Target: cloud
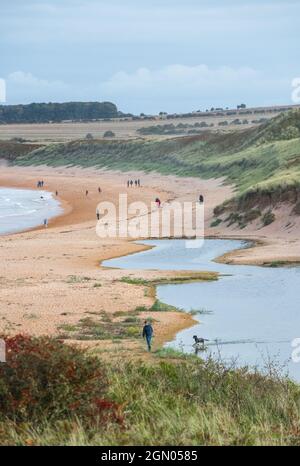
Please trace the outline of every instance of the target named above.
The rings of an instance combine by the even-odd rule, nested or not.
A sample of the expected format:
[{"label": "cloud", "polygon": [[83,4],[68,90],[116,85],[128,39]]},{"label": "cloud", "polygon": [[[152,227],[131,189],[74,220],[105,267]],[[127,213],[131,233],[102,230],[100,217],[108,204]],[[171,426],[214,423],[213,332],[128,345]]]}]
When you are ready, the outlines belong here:
[{"label": "cloud", "polygon": [[188,90],[201,91],[204,87],[213,89],[229,82],[233,84],[243,82],[247,79],[252,79],[256,78],[258,74],[254,69],[245,67],[236,69],[224,66],[213,69],[204,64],[193,66],[187,66],[178,64],[174,64],[155,70],[151,70],[147,68],[140,68],[133,73],[129,73],[122,71],[115,74],[103,85],[107,92],[125,92],[148,91],[155,88],[164,95],[173,94],[174,91],[178,92],[179,89],[184,92],[184,89]]},{"label": "cloud", "polygon": [[142,104],[139,108],[151,107],[152,111],[159,111],[158,105],[165,106],[165,110],[175,112],[183,108],[187,111],[194,109],[199,106],[225,106],[229,105],[233,102],[239,103],[248,99],[252,100],[254,93],[257,100],[266,101],[276,90],[281,92],[285,89],[290,93],[290,81],[286,79],[281,79],[274,76],[270,78],[261,72],[250,67],[242,67],[236,68],[225,66],[214,68],[203,64],[195,66],[189,66],[178,64],[174,64],[154,70],[146,68],[140,68],[131,73],[122,71],[115,74],[108,80],[101,85],[101,92],[108,97],[121,102],[125,95],[127,100]]},{"label": "cloud", "polygon": [[16,71],[9,74],[6,79],[7,87],[7,97],[8,103],[12,103],[25,102],[25,103],[47,101],[64,100],[67,96],[69,88],[64,82],[57,80],[51,81],[39,78],[28,72],[20,71]]},{"label": "cloud", "polygon": [[[289,79],[266,74],[259,70],[249,67],[231,67],[227,66],[211,67],[205,64],[190,66],[179,64],[172,64],[158,69],[139,68],[132,72],[120,71],[114,74],[108,79],[103,81],[95,79],[92,83],[84,86],[72,83],[66,83],[60,80],[49,80],[38,77],[29,72],[17,71],[9,74],[7,78],[7,104],[20,103],[59,101],[58,102],[71,100],[82,101],[88,100],[92,101],[111,100],[123,111],[137,113],[141,112],[156,113],[160,111],[179,112],[210,108],[212,106],[233,106],[244,101],[248,105],[268,105],[291,102],[292,83]],[[274,99],[277,94],[278,100]]]},{"label": "cloud", "polygon": [[22,71],[16,71],[14,72],[9,74],[8,76],[8,80],[12,83],[19,85],[32,87],[35,86],[46,88],[52,88],[63,87],[64,83],[61,81],[50,81],[43,79],[38,78],[36,77],[32,74],[28,72],[27,73]]}]

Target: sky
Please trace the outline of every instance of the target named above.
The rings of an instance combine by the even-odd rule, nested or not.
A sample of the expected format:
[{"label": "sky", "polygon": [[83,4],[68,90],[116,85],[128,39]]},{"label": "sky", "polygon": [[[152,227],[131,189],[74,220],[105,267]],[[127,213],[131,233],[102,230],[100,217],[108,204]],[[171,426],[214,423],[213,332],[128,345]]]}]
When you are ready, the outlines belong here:
[{"label": "sky", "polygon": [[185,112],[214,107],[234,107],[242,102],[250,106],[292,104],[292,81],[300,76],[299,48],[300,40],[300,1],[277,0],[55,0],[0,0],[0,77],[6,81],[6,104],[40,102],[89,101],[113,101],[121,111],[134,113]]}]

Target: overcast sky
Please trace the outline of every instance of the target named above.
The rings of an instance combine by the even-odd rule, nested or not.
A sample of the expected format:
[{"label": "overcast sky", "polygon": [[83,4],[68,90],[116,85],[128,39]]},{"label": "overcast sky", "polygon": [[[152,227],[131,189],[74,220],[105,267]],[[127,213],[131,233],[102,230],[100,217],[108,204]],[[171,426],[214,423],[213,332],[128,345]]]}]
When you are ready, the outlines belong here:
[{"label": "overcast sky", "polygon": [[300,41],[300,1],[278,0],[45,0],[0,0],[0,77],[7,81],[7,104],[74,100],[113,101],[123,112],[146,113],[190,111],[215,106],[233,106],[244,101],[249,106],[291,103],[291,80],[300,75],[299,49]]}]

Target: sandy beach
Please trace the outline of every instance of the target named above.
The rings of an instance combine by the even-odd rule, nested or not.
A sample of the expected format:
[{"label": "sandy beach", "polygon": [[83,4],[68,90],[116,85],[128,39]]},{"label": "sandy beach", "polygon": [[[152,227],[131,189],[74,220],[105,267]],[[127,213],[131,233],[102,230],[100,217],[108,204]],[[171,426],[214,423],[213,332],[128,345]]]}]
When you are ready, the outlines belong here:
[{"label": "sandy beach", "polygon": [[[58,191],[58,197],[64,209],[64,214],[49,221],[48,229],[38,228],[26,232],[0,237],[1,259],[0,284],[1,288],[0,307],[0,328],[3,333],[27,333],[37,335],[62,335],[62,329],[77,324],[82,318],[106,314],[112,316],[118,312],[126,314],[141,306],[149,308],[156,298],[145,291],[145,287],[120,281],[123,276],[148,280],[174,276],[174,272],[146,271],[126,271],[101,267],[100,262],[106,259],[136,252],[145,248],[126,239],[114,238],[100,239],[96,233],[96,209],[99,202],[104,200],[116,203],[120,193],[128,193],[128,202],[142,200],[148,205],[158,196],[163,204],[175,199],[181,201],[195,200],[201,191],[205,198],[205,232],[207,236],[250,239],[257,241],[255,247],[231,253],[220,259],[227,263],[267,264],[273,261],[300,262],[300,218],[289,218],[284,206],[278,209],[276,222],[263,229],[254,224],[243,230],[222,227],[210,228],[213,208],[232,195],[233,188],[223,184],[223,180],[201,180],[194,178],[179,178],[152,174],[111,172],[91,169],[35,167],[22,168],[14,167],[1,167],[0,186],[35,189],[37,179],[45,179],[45,190],[53,192]],[[177,312],[148,312],[140,318],[151,316],[155,319],[156,348],[172,339],[178,331],[193,324],[193,318],[188,314]],[[145,351],[141,340],[122,340],[117,352],[135,349],[134,354],[143,355]],[[112,355],[117,346],[104,339],[84,344],[98,346],[100,350]],[[141,188],[127,188],[127,180],[141,178]],[[100,185],[101,193],[97,192]]]}]

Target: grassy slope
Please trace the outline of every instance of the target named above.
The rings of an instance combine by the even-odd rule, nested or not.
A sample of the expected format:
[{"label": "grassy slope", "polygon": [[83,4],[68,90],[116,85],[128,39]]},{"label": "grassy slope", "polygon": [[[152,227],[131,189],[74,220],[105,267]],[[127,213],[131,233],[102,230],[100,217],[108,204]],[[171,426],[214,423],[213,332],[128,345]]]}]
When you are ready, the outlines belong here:
[{"label": "grassy slope", "polygon": [[70,165],[104,167],[111,169],[155,171],[165,174],[171,173],[181,176],[193,176],[206,178],[213,177],[226,177],[229,182],[234,183],[237,187],[237,196],[243,196],[256,190],[270,192],[280,188],[289,189],[290,186],[300,186],[300,111],[293,111],[285,115],[281,115],[265,123],[258,128],[253,128],[234,133],[213,133],[205,132],[199,136],[172,139],[161,141],[150,141],[138,140],[125,142],[96,140],[91,141],[81,140],[65,144],[51,145],[16,158],[14,163],[21,165],[42,164],[47,164],[51,166]]}]

